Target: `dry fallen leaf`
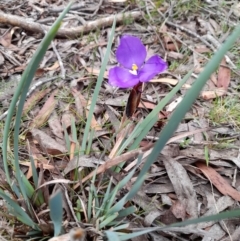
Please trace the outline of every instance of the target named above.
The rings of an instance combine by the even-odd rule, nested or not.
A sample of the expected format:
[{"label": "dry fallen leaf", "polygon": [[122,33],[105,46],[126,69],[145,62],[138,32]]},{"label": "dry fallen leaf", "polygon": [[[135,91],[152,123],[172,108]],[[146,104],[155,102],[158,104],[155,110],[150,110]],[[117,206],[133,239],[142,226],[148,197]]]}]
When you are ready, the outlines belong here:
[{"label": "dry fallen leaf", "polygon": [[18,30],[19,28],[20,27],[15,27],[13,28],[6,33],[2,36],[0,38],[0,44],[2,44],[2,46],[7,47],[11,46],[12,40],[12,36],[17,28]]},{"label": "dry fallen leaf", "polygon": [[32,129],[31,132],[31,133],[33,137],[38,143],[43,151],[46,153],[53,155],[59,155],[67,153],[67,148],[64,146],[55,141],[55,140],[44,132],[40,130],[36,129]]},{"label": "dry fallen leaf", "polygon": [[57,137],[59,141],[59,139],[63,140],[64,138],[63,132],[64,132],[61,124],[60,119],[56,111],[53,111],[53,112],[48,121],[48,124],[52,132],[55,136],[56,137]]},{"label": "dry fallen leaf", "polygon": [[219,67],[218,74],[218,78],[217,87],[219,88],[223,88],[227,90],[230,83],[231,72],[230,68],[226,67],[222,66],[224,65],[226,66],[226,61],[225,56],[221,62],[221,66]]},{"label": "dry fallen leaf", "polygon": [[[91,128],[96,131],[98,131],[102,130],[102,127],[101,126],[97,121],[94,115],[93,114],[91,121]],[[88,118],[89,110],[87,109],[90,109],[91,101],[89,98],[87,105],[88,108],[85,109],[85,113],[87,114],[85,114]]]},{"label": "dry fallen leaf", "polygon": [[50,71],[58,69],[59,67],[60,66],[58,61],[56,61],[51,67],[47,67],[43,69],[46,70]]},{"label": "dry fallen leaf", "polygon": [[226,94],[226,90],[222,88],[219,88],[214,90],[208,91],[202,91],[201,93],[201,97],[206,100],[214,99],[215,98],[220,97]]},{"label": "dry fallen leaf", "polygon": [[[174,86],[178,84],[179,81],[177,79],[167,78],[161,78],[159,79],[153,79],[149,82],[154,83],[164,83],[169,84]],[[191,85],[188,84],[184,84],[182,87],[182,88],[187,89],[191,88]]]},{"label": "dry fallen leaf", "polygon": [[[101,69],[91,68],[86,67],[85,69],[87,70],[89,74],[96,76],[99,76],[100,70]],[[108,71],[105,71],[104,75],[104,79],[105,77],[107,80],[108,76]]]},{"label": "dry fallen leaf", "polygon": [[166,107],[166,111],[168,112],[172,112],[178,105],[182,100],[184,98],[180,96],[181,97],[179,97],[172,102],[168,105]]},{"label": "dry fallen leaf", "polygon": [[197,211],[198,210],[197,205],[197,199],[195,190],[188,175],[186,171],[183,167],[176,159],[163,157],[163,160],[167,173],[171,182],[172,182],[174,190],[177,195],[178,199],[181,203],[181,212],[178,212],[179,204],[176,208],[176,212],[182,218],[184,217],[182,208],[185,207],[185,212],[192,218],[193,218],[198,216]]},{"label": "dry fallen leaf", "polygon": [[235,16],[240,18],[240,3],[235,3],[232,7],[233,12]]},{"label": "dry fallen leaf", "polygon": [[38,102],[47,94],[50,92],[50,89],[46,89],[39,91],[35,91],[33,96],[32,94],[27,100],[24,105],[23,114],[25,114]]},{"label": "dry fallen leaf", "polygon": [[82,91],[78,91],[77,88],[72,88],[71,91],[75,99],[75,103],[77,112],[80,117],[84,116],[84,110],[87,106],[87,102],[81,92]]},{"label": "dry fallen leaf", "polygon": [[176,201],[171,207],[170,209],[176,218],[179,219],[185,220],[186,216],[186,205],[183,205],[185,204],[179,201]]},{"label": "dry fallen leaf", "polygon": [[55,90],[50,96],[45,103],[42,108],[39,112],[37,116],[34,119],[30,126],[36,128],[42,126],[48,119],[52,112],[55,108],[57,101],[54,97],[58,91],[59,90]]},{"label": "dry fallen leaf", "polygon": [[234,199],[238,201],[240,201],[240,192],[239,192],[231,186],[228,183],[224,178],[211,167],[201,162],[197,162],[196,164],[197,166],[203,173],[212,183],[222,194],[231,196]]}]

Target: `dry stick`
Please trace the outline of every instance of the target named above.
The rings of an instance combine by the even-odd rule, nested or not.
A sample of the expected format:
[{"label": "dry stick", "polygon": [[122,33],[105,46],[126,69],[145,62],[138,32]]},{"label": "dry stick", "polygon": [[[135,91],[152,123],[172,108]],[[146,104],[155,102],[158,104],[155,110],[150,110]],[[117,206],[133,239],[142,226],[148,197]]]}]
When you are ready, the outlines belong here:
[{"label": "dry stick", "polygon": [[95,16],[99,10],[102,4],[103,4],[103,0],[100,0],[100,1],[95,10],[91,15],[91,17]]},{"label": "dry stick", "polygon": [[61,78],[64,79],[65,79],[65,75],[66,71],[63,65],[63,63],[59,53],[58,52],[54,42],[53,40],[51,43],[53,50],[55,53],[57,57],[59,64],[61,72]]},{"label": "dry stick", "polygon": [[[80,2],[80,3],[73,4],[70,8],[70,12],[72,10],[76,10],[81,9],[85,7],[85,3],[84,2]],[[61,12],[67,7],[65,6],[56,6],[48,9],[49,12],[53,12],[58,13],[56,12]]]},{"label": "dry stick", "polygon": [[[135,11],[133,12],[129,12],[112,15],[108,17],[100,18],[94,21],[87,22],[85,25],[77,27],[69,28],[60,28],[57,34],[58,37],[68,38],[72,38],[80,36],[83,33],[89,32],[93,30],[95,30],[102,27],[111,26],[113,22],[115,17],[116,17],[116,21],[117,23],[125,21],[123,20],[129,18],[136,20],[135,19],[141,18],[141,12],[139,11]],[[9,24],[15,26],[17,26],[29,31],[44,33],[44,31],[48,31],[51,27],[34,22],[31,20],[9,14],[3,13],[5,12],[0,11],[0,23]]]}]

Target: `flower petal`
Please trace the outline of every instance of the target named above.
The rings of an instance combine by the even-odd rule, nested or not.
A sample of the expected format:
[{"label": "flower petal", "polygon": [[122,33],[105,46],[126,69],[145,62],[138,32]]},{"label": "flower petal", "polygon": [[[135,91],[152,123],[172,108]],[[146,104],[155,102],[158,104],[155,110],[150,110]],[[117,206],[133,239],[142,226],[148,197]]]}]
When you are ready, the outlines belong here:
[{"label": "flower petal", "polygon": [[118,48],[117,47],[116,56],[117,60],[120,64],[126,68],[131,70],[133,64],[136,64],[139,69],[140,69],[144,62],[146,58],[147,53],[145,47],[139,38],[127,35],[124,35],[120,40],[120,44]]},{"label": "flower petal", "polygon": [[138,75],[141,82],[146,82],[150,81],[153,77],[160,73],[161,73],[167,69],[167,63],[161,58],[157,55],[155,55],[153,56],[147,60],[147,61],[144,65],[142,69],[141,68]]},{"label": "flower petal", "polygon": [[108,81],[112,86],[116,86],[122,88],[127,88],[131,87],[135,85],[139,82],[138,76],[134,75],[129,72],[129,70],[119,67],[114,67],[109,70],[109,74]]}]

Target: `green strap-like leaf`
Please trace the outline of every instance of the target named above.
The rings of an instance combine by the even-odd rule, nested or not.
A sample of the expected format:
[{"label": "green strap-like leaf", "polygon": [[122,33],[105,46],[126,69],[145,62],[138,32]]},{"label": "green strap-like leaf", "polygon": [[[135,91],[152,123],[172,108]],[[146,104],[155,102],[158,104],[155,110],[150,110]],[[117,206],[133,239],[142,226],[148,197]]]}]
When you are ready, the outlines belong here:
[{"label": "green strap-like leaf", "polygon": [[9,205],[13,210],[14,214],[18,220],[27,225],[37,230],[39,230],[38,226],[37,225],[20,206],[7,195],[0,189],[0,197],[2,197]]},{"label": "green strap-like leaf", "polygon": [[87,118],[87,122],[84,131],[83,139],[81,148],[80,153],[82,155],[85,153],[86,149],[89,132],[92,118],[93,116],[94,108],[96,104],[98,96],[103,80],[104,73],[106,68],[111,50],[112,43],[114,36],[116,22],[116,18],[115,18],[113,23],[109,39],[108,40],[107,48],[106,51],[105,55],[103,59],[103,63],[102,63],[99,75],[97,79],[96,87],[95,87],[93,95],[91,102],[91,104]]},{"label": "green strap-like leaf", "polygon": [[61,232],[62,228],[63,210],[62,203],[62,194],[60,190],[57,191],[57,192],[52,195],[49,201],[50,213],[51,220],[53,221],[54,227],[54,236],[58,236]]}]

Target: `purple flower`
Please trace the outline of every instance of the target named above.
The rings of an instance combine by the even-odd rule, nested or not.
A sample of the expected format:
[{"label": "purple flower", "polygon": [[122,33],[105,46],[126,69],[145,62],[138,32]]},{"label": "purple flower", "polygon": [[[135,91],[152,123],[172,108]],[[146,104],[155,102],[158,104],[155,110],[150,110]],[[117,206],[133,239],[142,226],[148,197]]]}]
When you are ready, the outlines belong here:
[{"label": "purple flower", "polygon": [[151,56],[145,63],[146,55],[147,57],[147,52],[145,47],[139,38],[127,35],[124,35],[120,40],[120,44],[117,49],[116,54],[117,61],[119,62],[122,67],[117,66],[110,69],[109,72],[109,84],[122,88],[127,88],[132,87],[141,82],[146,82],[150,81],[153,77],[167,69],[167,63],[161,58],[157,55]]}]

